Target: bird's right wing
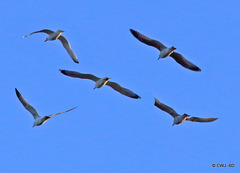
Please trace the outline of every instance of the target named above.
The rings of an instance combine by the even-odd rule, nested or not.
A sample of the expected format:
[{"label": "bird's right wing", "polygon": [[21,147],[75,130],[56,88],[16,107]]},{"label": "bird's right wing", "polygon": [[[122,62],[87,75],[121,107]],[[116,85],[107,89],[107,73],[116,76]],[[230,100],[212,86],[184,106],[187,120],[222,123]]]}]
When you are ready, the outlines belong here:
[{"label": "bird's right wing", "polygon": [[161,51],[167,47],[165,46],[160,42],[156,40],[154,40],[136,31],[132,29],[130,29],[130,31],[134,36],[136,38],[140,41],[150,46],[152,46],[156,48]]},{"label": "bird's right wing", "polygon": [[206,118],[192,117],[187,117],[186,120],[194,122],[211,122],[216,120],[219,118]]},{"label": "bird's right wing", "polygon": [[178,116],[177,112],[175,110],[168,106],[162,103],[157,99],[155,97],[155,104],[154,105],[160,109],[168,113],[174,118]]},{"label": "bird's right wing", "polygon": [[33,115],[34,119],[39,118],[40,118],[39,114],[38,113],[35,109],[35,108],[30,105],[23,97],[15,87],[15,91],[18,98],[25,108]]},{"label": "bird's right wing", "polygon": [[184,67],[194,71],[201,71],[201,69],[186,59],[180,54],[176,52],[172,52],[174,53],[170,54],[171,57],[175,59],[174,60]]},{"label": "bird's right wing", "polygon": [[66,49],[68,53],[75,63],[79,63],[79,62],[76,55],[72,49],[69,42],[68,41],[65,37],[61,36],[58,38],[60,40],[64,47]]},{"label": "bird's right wing", "polygon": [[53,114],[49,116],[50,118],[56,115],[57,115],[68,112],[78,107],[73,107],[75,108],[69,109],[69,110],[58,113]]},{"label": "bird's right wing", "polygon": [[74,71],[62,70],[60,69],[59,71],[65,75],[76,78],[87,79],[89,79],[95,81],[95,82],[99,80],[100,78],[97,77],[91,74],[85,74]]},{"label": "bird's right wing", "polygon": [[43,32],[49,35],[50,34],[54,33],[55,32],[47,29],[43,29],[43,30],[33,32],[23,37],[24,38],[36,33]]},{"label": "bird's right wing", "polygon": [[126,96],[137,99],[138,99],[142,98],[130,90],[121,86],[118,84],[117,83],[108,81],[106,84],[107,85],[114,89],[115,90]]}]

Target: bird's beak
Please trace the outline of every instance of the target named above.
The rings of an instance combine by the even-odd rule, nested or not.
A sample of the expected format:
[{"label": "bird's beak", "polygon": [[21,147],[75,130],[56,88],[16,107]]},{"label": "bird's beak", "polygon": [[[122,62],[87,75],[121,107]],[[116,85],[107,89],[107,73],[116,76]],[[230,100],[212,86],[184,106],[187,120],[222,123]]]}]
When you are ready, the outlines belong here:
[{"label": "bird's beak", "polygon": [[174,124],[171,125],[174,126]]}]

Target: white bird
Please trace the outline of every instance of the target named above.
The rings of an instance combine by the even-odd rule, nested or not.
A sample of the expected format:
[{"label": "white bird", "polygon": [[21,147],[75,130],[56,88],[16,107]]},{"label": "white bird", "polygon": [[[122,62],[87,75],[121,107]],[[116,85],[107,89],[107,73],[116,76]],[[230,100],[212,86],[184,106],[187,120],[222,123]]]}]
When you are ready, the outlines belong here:
[{"label": "white bird", "polygon": [[142,98],[130,90],[121,86],[118,84],[114,82],[110,82],[108,77],[103,78],[99,78],[91,74],[85,74],[73,71],[63,70],[60,69],[59,71],[64,74],[71,77],[85,79],[89,79],[95,82],[96,82],[94,90],[96,88],[100,88],[104,86],[104,85],[108,85],[109,86],[115,90],[126,96],[137,99],[138,99]]},{"label": "white bird", "polygon": [[66,111],[54,114],[47,116],[41,117],[35,109],[35,108],[28,103],[19,92],[15,87],[16,94],[18,98],[23,105],[33,116],[35,121],[34,120],[33,127],[35,126],[39,126],[43,124],[49,119],[54,116],[57,115],[68,112],[76,108],[76,107],[73,108]]},{"label": "white bird", "polygon": [[70,44],[66,38],[61,35],[64,31],[60,30],[58,30],[55,32],[47,29],[43,29],[43,30],[33,32],[23,37],[24,38],[33,34],[41,32],[45,33],[49,35],[45,40],[44,42],[48,41],[52,41],[58,39],[61,41],[64,47],[67,51],[68,53],[75,63],[79,63],[79,62],[76,55],[72,49],[71,48]]},{"label": "white bird", "polygon": [[184,67],[194,71],[201,71],[201,69],[192,63],[187,60],[180,54],[176,52],[173,51],[177,49],[176,48],[172,46],[173,47],[168,48],[165,46],[160,42],[156,40],[154,40],[132,29],[130,29],[130,31],[133,35],[136,38],[140,41],[150,46],[152,46],[156,48],[161,52],[158,59],[163,58],[170,56],[177,62]]},{"label": "white bird", "polygon": [[106,85],[106,83],[111,79],[107,77],[103,77],[105,78],[102,78],[96,81],[96,83],[94,89],[104,87],[102,86]]},{"label": "white bird", "polygon": [[173,125],[182,123],[183,122],[186,120],[194,122],[211,122],[216,120],[219,118],[205,118],[191,117],[187,114],[184,113],[183,115],[179,115],[175,110],[168,106],[160,102],[159,100],[155,98],[155,103],[154,105],[160,109],[168,113],[174,118]]}]

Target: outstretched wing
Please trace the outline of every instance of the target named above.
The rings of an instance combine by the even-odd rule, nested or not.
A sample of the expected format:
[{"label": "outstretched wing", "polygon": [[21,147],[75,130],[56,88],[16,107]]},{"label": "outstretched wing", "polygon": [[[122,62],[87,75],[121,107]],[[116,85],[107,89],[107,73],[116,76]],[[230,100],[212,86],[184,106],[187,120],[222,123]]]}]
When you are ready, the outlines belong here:
[{"label": "outstretched wing", "polygon": [[161,51],[167,47],[165,46],[160,42],[156,40],[154,40],[136,31],[132,29],[130,29],[130,31],[134,36],[136,38],[140,41],[150,46],[152,46],[156,48]]},{"label": "outstretched wing", "polygon": [[160,109],[168,113],[174,118],[178,116],[179,116],[175,110],[168,106],[162,103],[157,99],[155,97],[155,104],[154,105]]},{"label": "outstretched wing", "polygon": [[54,33],[55,32],[47,29],[43,29],[43,30],[33,32],[23,37],[24,38],[36,33],[43,32],[49,35],[50,34]]},{"label": "outstretched wing", "polygon": [[61,35],[58,39],[61,41],[64,47],[67,51],[70,56],[73,60],[74,62],[79,63],[79,62],[76,55],[72,49],[71,48],[70,44],[66,38],[62,36]]},{"label": "outstretched wing", "polygon": [[99,80],[100,78],[97,77],[91,74],[85,74],[74,71],[62,70],[60,69],[59,71],[64,74],[71,77],[85,79],[89,79],[95,81],[95,82]]},{"label": "outstretched wing", "polygon": [[57,115],[68,112],[78,107],[75,107],[66,111],[61,112],[59,113],[53,114],[49,116],[50,118],[56,115]]},{"label": "outstretched wing", "polygon": [[118,84],[117,83],[108,81],[108,82],[105,84],[109,86],[120,93],[126,96],[137,99],[138,99],[142,98],[130,90],[121,86]]},{"label": "outstretched wing", "polygon": [[23,97],[15,87],[15,91],[18,98],[25,108],[33,115],[34,119],[39,118],[40,118],[39,114],[38,113],[35,109],[35,108],[30,105]]},{"label": "outstretched wing", "polygon": [[211,122],[216,120],[219,118],[206,118],[192,117],[187,117],[186,120],[194,122]]},{"label": "outstretched wing", "polygon": [[201,69],[192,63],[190,62],[186,59],[180,54],[176,52],[174,52],[170,55],[173,59],[174,57],[174,60],[184,67],[194,71],[201,71]]}]

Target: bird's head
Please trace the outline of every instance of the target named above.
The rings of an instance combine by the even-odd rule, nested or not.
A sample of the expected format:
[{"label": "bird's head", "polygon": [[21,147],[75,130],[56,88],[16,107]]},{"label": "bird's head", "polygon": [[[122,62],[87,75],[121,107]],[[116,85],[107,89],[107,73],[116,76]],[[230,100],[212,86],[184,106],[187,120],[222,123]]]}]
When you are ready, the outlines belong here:
[{"label": "bird's head", "polygon": [[189,117],[190,115],[184,113],[182,116],[185,117]]},{"label": "bird's head", "polygon": [[64,31],[59,29],[60,30],[57,30],[58,33],[62,33],[66,31]]},{"label": "bird's head", "polygon": [[171,50],[175,50],[177,49],[173,46],[172,45]]},{"label": "bird's head", "polygon": [[104,78],[105,81],[108,81],[112,78],[107,77]]}]

